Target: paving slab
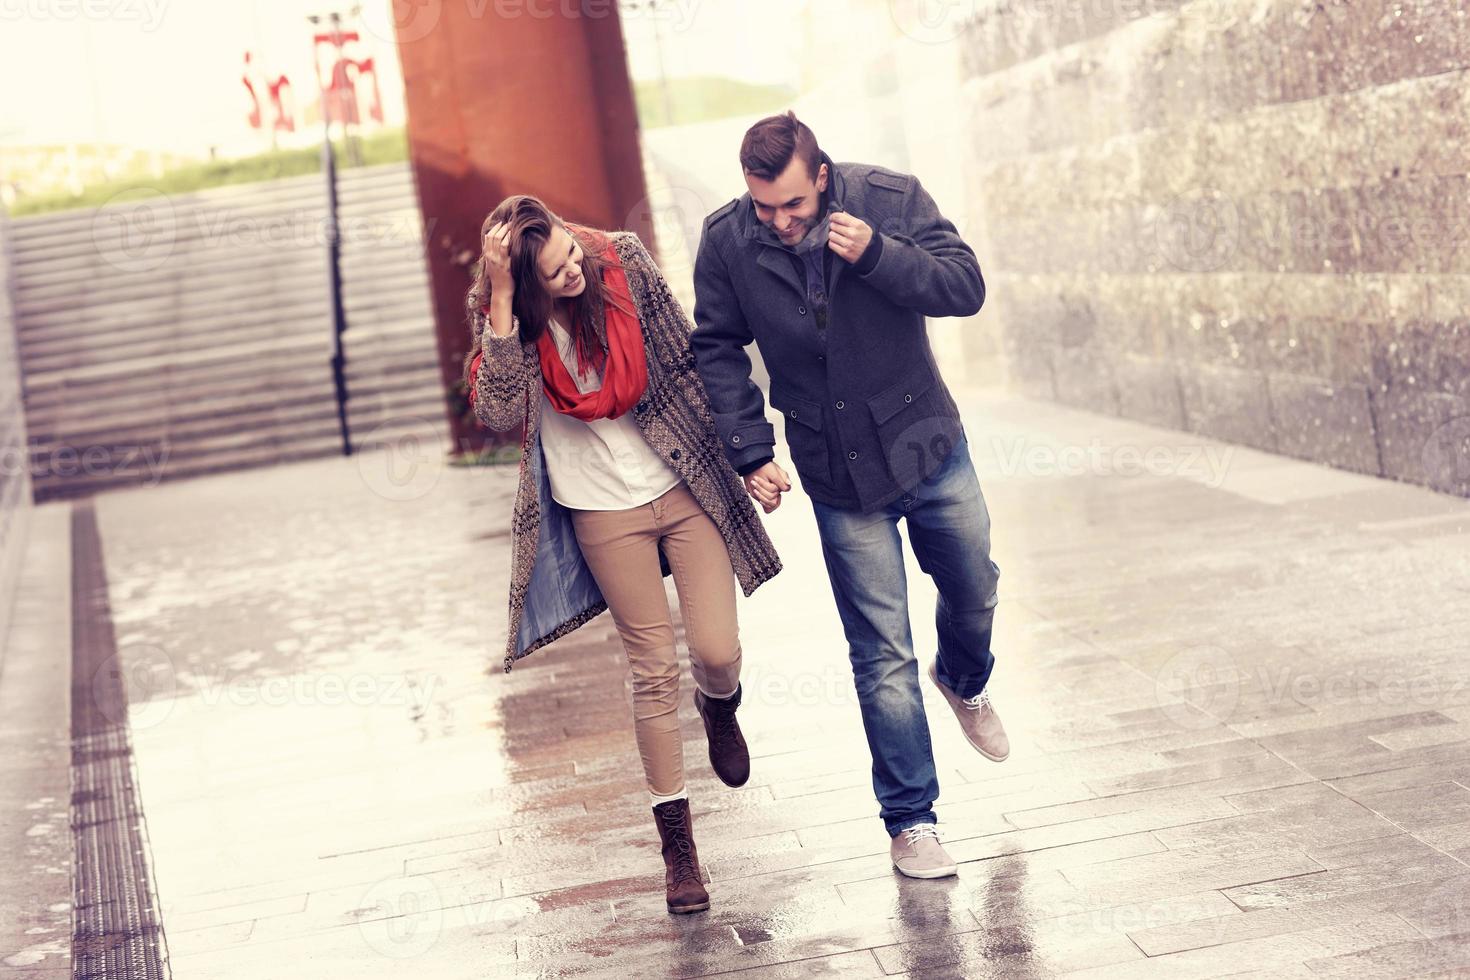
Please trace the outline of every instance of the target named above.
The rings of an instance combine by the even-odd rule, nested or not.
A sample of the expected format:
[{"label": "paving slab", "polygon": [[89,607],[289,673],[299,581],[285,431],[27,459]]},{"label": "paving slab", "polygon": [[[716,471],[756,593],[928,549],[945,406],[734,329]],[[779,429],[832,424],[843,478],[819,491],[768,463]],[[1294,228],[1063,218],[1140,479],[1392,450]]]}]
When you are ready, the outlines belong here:
[{"label": "paving slab", "polygon": [[[786,570],[739,606],[752,780],[732,790],[712,777],[686,667],[680,712],[695,829],[714,902],[708,913],[672,918],[662,908],[662,868],[631,727],[625,663],[607,615],[502,673],[513,469],[448,467],[424,446],[106,493],[95,504],[151,860],[174,977],[503,976],[1078,976],[1363,975],[1458,969],[1470,929],[1470,666],[1470,501],[1166,430],[988,391],[961,398],[1001,570],[993,695],[1013,738],[1013,756],[998,766],[970,751],[937,691],[924,691],[941,776],[940,829],[962,867],[954,880],[910,882],[890,868],[847,659],[807,500],[797,489],[766,522]],[[932,584],[909,556],[915,649],[926,663],[935,648]]]}]

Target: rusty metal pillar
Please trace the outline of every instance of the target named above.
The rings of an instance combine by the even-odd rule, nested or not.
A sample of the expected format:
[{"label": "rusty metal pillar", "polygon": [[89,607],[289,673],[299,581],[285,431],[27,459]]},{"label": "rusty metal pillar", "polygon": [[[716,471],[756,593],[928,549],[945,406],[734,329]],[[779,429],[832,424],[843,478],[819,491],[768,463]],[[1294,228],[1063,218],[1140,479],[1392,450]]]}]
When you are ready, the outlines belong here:
[{"label": "rusty metal pillar", "polygon": [[635,101],[627,71],[622,32],[614,0],[553,3],[542,0],[489,0],[483,3],[424,0],[394,22],[404,81],[409,149],[423,221],[446,411],[456,453],[502,440],[457,416],[452,396],[470,340],[463,310],[469,263],[479,256],[479,230],[484,217],[502,198],[515,193],[535,194],[566,219],[604,228],[630,228],[650,243]]}]

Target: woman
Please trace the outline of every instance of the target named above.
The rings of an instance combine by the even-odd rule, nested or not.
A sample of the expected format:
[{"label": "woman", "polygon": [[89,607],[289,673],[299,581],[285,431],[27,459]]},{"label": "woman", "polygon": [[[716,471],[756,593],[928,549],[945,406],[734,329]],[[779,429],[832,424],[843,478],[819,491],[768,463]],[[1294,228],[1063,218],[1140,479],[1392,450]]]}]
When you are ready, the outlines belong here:
[{"label": "woman", "polygon": [[689,322],[641,241],[633,233],[606,233],[562,222],[535,197],[514,195],[489,214],[482,229],[482,255],[466,302],[475,338],[465,376],[477,418],[499,431],[525,422],[519,486],[513,510],[513,559],[506,671],[520,658],[610,609],[630,664],[636,735],[666,867],[666,900],[669,911],[682,914],[710,907],[692,835],[678,719],[679,669],[663,577],[672,573],[685,623],[698,710],[707,733],[711,766],[722,781],[736,787],[749,779],[749,754],[735,718],[741,695],[734,579],[748,596],[782,567],[741,481],[725,456],[688,343]]}]

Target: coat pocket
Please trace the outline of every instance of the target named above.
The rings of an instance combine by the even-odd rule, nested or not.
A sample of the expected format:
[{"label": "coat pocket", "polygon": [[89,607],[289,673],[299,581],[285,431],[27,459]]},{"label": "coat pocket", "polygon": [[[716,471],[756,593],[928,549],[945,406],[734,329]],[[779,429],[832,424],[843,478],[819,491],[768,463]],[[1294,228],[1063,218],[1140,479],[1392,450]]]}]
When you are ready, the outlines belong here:
[{"label": "coat pocket", "polygon": [[912,408],[914,404],[925,404],[924,396],[933,388],[934,376],[925,365],[925,369],[884,389],[869,399],[868,404],[876,425],[882,426],[891,421],[896,414]]},{"label": "coat pocket", "polygon": [[822,410],[818,403],[791,394],[773,383],[770,389],[769,401],[772,407],[781,411],[784,419],[784,432],[792,460],[800,474],[824,484],[832,484],[826,441],[823,431]]},{"label": "coat pocket", "polygon": [[959,423],[949,416],[936,388],[937,378],[928,365],[924,364],[903,379],[883,389],[867,401],[875,426],[877,438],[890,474],[899,485],[910,490],[934,474],[948,457],[962,433]]}]

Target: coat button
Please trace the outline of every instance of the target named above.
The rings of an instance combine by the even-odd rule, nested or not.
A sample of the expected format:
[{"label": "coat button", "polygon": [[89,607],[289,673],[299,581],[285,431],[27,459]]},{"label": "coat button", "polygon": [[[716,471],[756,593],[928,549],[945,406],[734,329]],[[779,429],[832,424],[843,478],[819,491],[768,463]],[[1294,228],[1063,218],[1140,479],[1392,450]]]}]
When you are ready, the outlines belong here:
[{"label": "coat button", "polygon": [[735,435],[731,437],[732,444],[738,445],[741,441],[741,436]]},{"label": "coat button", "polygon": [[840,400],[836,402],[835,407],[840,410],[845,407],[845,402]]},{"label": "coat button", "polygon": [[797,418],[797,412],[794,408],[788,412],[790,418],[795,419]]},{"label": "coat button", "polygon": [[635,410],[640,413],[645,411],[647,407],[647,401],[640,401],[635,405]]},{"label": "coat button", "polygon": [[804,306],[799,306],[798,311],[800,315],[805,315],[807,311]]},{"label": "coat button", "polygon": [[856,460],[859,454],[855,451],[850,451],[848,454],[848,458],[851,460]]},{"label": "coat button", "polygon": [[912,397],[910,394],[906,394],[904,398],[906,403],[912,403]]},{"label": "coat button", "polygon": [[681,457],[681,450],[678,448],[674,448],[671,452],[671,458],[676,460]]}]

